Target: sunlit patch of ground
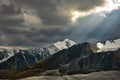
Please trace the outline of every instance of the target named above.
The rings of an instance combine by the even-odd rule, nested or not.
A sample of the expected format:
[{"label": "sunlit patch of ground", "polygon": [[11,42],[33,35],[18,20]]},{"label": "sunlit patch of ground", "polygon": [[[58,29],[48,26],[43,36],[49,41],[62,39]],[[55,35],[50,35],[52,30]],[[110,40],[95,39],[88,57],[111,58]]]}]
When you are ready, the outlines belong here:
[{"label": "sunlit patch of ground", "polygon": [[82,74],[72,75],[58,76],[42,76],[30,77],[22,79],[19,80],[120,80],[120,71],[102,71],[100,72],[95,72],[87,74]]}]

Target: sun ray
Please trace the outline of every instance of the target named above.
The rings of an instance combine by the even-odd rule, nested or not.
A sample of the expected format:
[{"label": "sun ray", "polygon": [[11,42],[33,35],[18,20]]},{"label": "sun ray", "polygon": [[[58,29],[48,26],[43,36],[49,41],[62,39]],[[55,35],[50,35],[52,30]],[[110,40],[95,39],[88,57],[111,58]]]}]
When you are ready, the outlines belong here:
[{"label": "sun ray", "polygon": [[104,0],[107,2],[102,6],[100,6],[95,8],[88,11],[82,11],[82,12],[78,10],[72,10],[71,13],[71,20],[74,24],[76,22],[78,18],[86,16],[97,13],[101,13],[102,15],[100,16],[106,17],[104,13],[105,12],[109,13],[114,10],[119,9],[120,9],[120,0]]}]

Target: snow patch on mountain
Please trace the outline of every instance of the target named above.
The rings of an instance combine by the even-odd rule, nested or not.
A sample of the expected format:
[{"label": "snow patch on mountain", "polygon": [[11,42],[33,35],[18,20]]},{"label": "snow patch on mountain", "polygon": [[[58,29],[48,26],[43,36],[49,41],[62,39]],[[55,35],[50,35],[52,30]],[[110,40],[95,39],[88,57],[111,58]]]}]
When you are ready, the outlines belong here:
[{"label": "snow patch on mountain", "polygon": [[13,55],[13,50],[10,49],[8,50],[1,48],[0,49],[0,63],[7,60],[9,58],[13,56],[14,54]]},{"label": "snow patch on mountain", "polygon": [[76,44],[74,41],[68,39],[64,39],[66,40],[60,42],[59,40],[59,42],[52,44],[54,45],[60,50],[68,48]]},{"label": "snow patch on mountain", "polygon": [[112,51],[116,50],[120,48],[120,38],[119,38],[115,40],[108,40],[104,43],[100,43],[100,42],[96,44],[99,49],[100,49],[99,52],[104,51]]}]

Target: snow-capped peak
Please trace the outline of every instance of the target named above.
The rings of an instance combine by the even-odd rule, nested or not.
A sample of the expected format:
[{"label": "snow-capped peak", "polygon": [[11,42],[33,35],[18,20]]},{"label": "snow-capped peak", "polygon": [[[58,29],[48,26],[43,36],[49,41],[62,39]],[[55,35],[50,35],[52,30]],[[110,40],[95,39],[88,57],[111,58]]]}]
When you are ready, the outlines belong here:
[{"label": "snow-capped peak", "polygon": [[73,41],[69,39],[64,39],[65,42]]},{"label": "snow-capped peak", "polygon": [[108,40],[104,43],[99,42],[98,44],[97,42],[97,47],[100,49],[99,52],[104,51],[112,51],[116,50],[120,48],[120,37],[119,39],[113,40]]},{"label": "snow-capped peak", "polygon": [[55,46],[60,50],[68,48],[76,44],[75,42],[69,39],[64,39],[66,40],[60,41],[59,42],[52,44]]},{"label": "snow-capped peak", "polygon": [[0,46],[0,63],[5,61],[8,60],[8,59],[16,54],[21,53],[21,54],[21,55],[25,56],[23,55],[25,54],[22,54],[23,51],[24,53],[24,50],[26,50],[30,53],[27,54],[32,55],[33,55],[33,56],[36,60],[37,62],[37,58],[36,55],[39,56],[43,57],[44,58],[49,57],[47,56],[52,55],[61,50],[64,49],[68,48],[74,45],[75,44],[77,44],[73,41],[68,39],[63,40],[65,41],[58,42],[53,44],[49,46],[44,48],[36,47],[32,48],[28,47],[23,48],[25,47],[19,47],[5,46]]}]

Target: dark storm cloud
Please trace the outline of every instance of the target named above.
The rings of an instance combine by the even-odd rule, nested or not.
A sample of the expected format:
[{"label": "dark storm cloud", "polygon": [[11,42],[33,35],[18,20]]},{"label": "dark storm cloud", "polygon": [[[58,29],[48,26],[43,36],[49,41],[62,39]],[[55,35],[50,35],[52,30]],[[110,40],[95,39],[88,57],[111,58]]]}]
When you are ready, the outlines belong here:
[{"label": "dark storm cloud", "polygon": [[15,6],[13,4],[9,5],[2,4],[1,6],[0,4],[0,13],[1,15],[5,15],[9,16],[10,15],[20,14],[21,12],[20,7],[19,9],[15,9]]},{"label": "dark storm cloud", "polygon": [[94,0],[74,0],[76,1],[72,0],[30,0],[32,1],[26,0],[17,0],[19,1],[14,0],[17,1],[15,2],[19,4],[19,3],[23,5],[24,4],[30,6],[28,7],[32,7],[33,10],[34,8],[37,12],[37,13],[42,20],[43,24],[48,25],[61,25],[66,24],[70,22],[71,14],[69,12],[71,9],[81,11],[85,11],[95,8],[96,6],[100,6],[104,4],[104,0],[96,0],[98,1]]},{"label": "dark storm cloud", "polygon": [[104,1],[105,0],[96,0],[98,1],[94,0],[75,0],[77,1],[71,0],[51,0],[47,1],[39,0],[40,1],[36,0],[38,2],[38,6],[34,6],[36,7],[40,7],[38,9],[40,18],[43,20],[43,24],[50,25],[61,25],[69,23],[71,20],[70,21],[71,15],[69,12],[71,9],[81,11],[87,11],[96,7],[97,6],[103,5]]},{"label": "dark storm cloud", "polygon": [[[38,32],[34,32],[30,34],[27,34],[26,37],[27,37],[34,42],[36,42],[41,43],[39,42],[45,43],[53,41],[56,41],[65,39],[68,35],[73,34],[70,32],[72,32],[71,28],[70,30],[56,29],[48,30],[42,29],[44,30],[39,30]],[[52,38],[52,39],[51,40],[51,38]]]},{"label": "dark storm cloud", "polygon": [[34,44],[36,44],[27,39],[26,38],[24,35],[18,34],[1,34],[1,38],[0,36],[1,41],[0,44],[4,46],[29,46],[31,43],[31,45]]},{"label": "dark storm cloud", "polygon": [[[12,3],[11,5],[2,4],[2,5],[0,5],[0,25],[2,25],[4,29],[4,26],[16,26],[16,25],[20,25],[22,22],[24,22],[24,20],[18,16],[20,16],[21,13],[21,9],[19,8],[19,9],[15,9],[15,6]],[[1,26],[0,27],[1,27]]]},{"label": "dark storm cloud", "polygon": [[12,26],[21,25],[22,22],[25,22],[21,19],[15,19],[13,20],[9,19],[11,20],[7,19],[9,20],[4,20],[0,19],[0,25],[5,26]]},{"label": "dark storm cloud", "polygon": [[[70,11],[72,10],[83,11],[88,11],[95,8],[95,7],[104,5],[104,0],[1,0],[0,3],[0,40],[0,45],[5,45],[24,46],[42,46],[46,44],[52,43],[67,38],[77,38],[75,37],[74,37],[73,32],[75,32],[75,26],[74,28],[72,24],[71,26],[71,15]],[[83,34],[85,33],[80,27],[81,32],[79,30],[79,34]],[[81,33],[82,31],[84,33]],[[73,37],[70,37],[71,36]]]},{"label": "dark storm cloud", "polygon": [[77,1],[71,0],[63,0],[63,5],[62,3],[63,8],[65,5],[68,9],[69,8],[82,11],[87,11],[94,8],[98,6],[104,5],[105,1],[106,0],[75,0]]}]

